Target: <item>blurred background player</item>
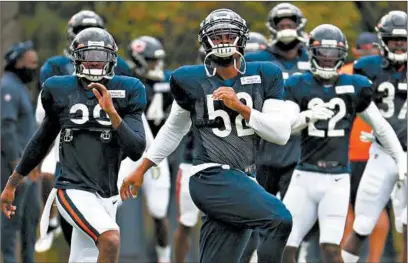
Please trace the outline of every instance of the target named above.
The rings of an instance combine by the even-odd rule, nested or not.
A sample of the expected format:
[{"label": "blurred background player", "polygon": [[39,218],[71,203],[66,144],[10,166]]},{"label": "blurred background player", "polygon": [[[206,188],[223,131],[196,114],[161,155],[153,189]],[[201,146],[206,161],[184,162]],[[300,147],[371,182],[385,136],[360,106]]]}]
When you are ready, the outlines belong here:
[{"label": "blurred background player", "polygon": [[308,43],[310,58],[311,71],[289,77],[285,83],[286,99],[292,101],[297,109],[301,111],[298,119],[292,127],[292,133],[302,132],[301,151],[301,158],[292,177],[287,193],[283,200],[293,217],[293,226],[284,255],[283,262],[294,263],[298,246],[318,219],[320,229],[320,244],[323,262],[343,262],[340,245],[346,220],[350,193],[349,156],[348,158],[350,130],[357,113],[362,117],[375,131],[384,147],[391,153],[392,157],[402,172],[406,173],[406,157],[395,133],[371,99],[372,97],[371,83],[368,78],[358,75],[339,74],[338,71],[346,59],[348,47],[346,37],[340,29],[333,25],[323,24],[311,31]]},{"label": "blurred background player", "polygon": [[[130,59],[128,63],[134,75],[144,83],[146,89],[147,99],[147,105],[145,114],[151,130],[155,137],[167,118],[170,111],[173,98],[170,92],[169,80],[171,72],[164,69],[164,59],[166,54],[162,44],[158,39],[150,36],[141,36],[131,41],[128,47],[128,55]],[[160,165],[149,170],[145,176],[145,182],[143,189],[149,211],[154,221],[155,231],[155,252],[157,256],[158,262],[170,262],[171,250],[169,242],[169,221],[167,217],[168,205],[169,205],[171,181],[170,176],[170,166],[166,158]],[[127,176],[137,166],[129,160],[125,161],[125,165],[129,167],[123,171],[123,177]]]},{"label": "blurred background player", "polygon": [[[0,79],[1,104],[1,192],[5,188],[9,175],[12,173],[19,161],[25,146],[36,130],[34,114],[30,93],[26,85],[36,79],[38,63],[38,56],[31,41],[15,43],[6,53],[4,57],[4,73]],[[36,231],[40,216],[41,209],[39,187],[37,180],[39,172],[37,168],[16,188],[16,198],[14,203],[19,209],[10,221],[2,213],[1,224],[1,248],[2,262],[7,263],[14,263],[19,258],[24,262],[30,263],[35,262],[34,256],[35,252],[34,249],[36,237]],[[20,240],[21,257],[16,258],[17,240]],[[21,237],[17,239],[18,231]]]},{"label": "blurred background player", "polygon": [[[406,65],[407,59],[407,13],[400,11],[392,11],[382,17],[376,28],[381,45],[381,55],[364,57],[354,63],[354,73],[366,76],[373,82],[374,100],[378,106],[383,116],[390,124],[398,136],[401,145],[405,152],[407,147],[407,123],[406,119],[407,111],[407,81],[406,77],[407,71]],[[343,257],[345,262],[357,262],[364,242],[372,232],[378,219],[389,199],[396,182],[404,180],[390,157],[381,144],[376,141],[370,147],[370,156],[357,191],[355,210],[355,217],[353,225],[353,231],[344,246],[343,251]],[[397,230],[401,231],[400,221],[403,211],[394,211]]]},{"label": "blurred background player", "polygon": [[[354,120],[350,136],[349,157],[351,166],[350,189],[350,203],[342,243],[342,245],[352,230],[352,223],[354,219],[354,210],[355,198],[359,182],[368,159],[370,143],[361,141],[361,132],[371,133],[371,127],[358,116]],[[388,215],[384,210],[380,218],[369,244],[370,248],[368,262],[379,262],[389,230]],[[321,260],[319,244],[319,235],[318,226],[314,226],[299,248],[299,262],[312,262]],[[352,51],[353,55],[356,60],[362,57],[372,55],[379,54],[379,41],[375,33],[363,32],[358,37],[356,41],[356,45],[352,47]],[[354,61],[353,61],[342,66],[339,73],[353,74]]]},{"label": "blurred background player", "polygon": [[[68,49],[70,44],[78,33],[87,28],[94,27],[104,29],[104,21],[99,15],[92,11],[88,10],[82,10],[71,17],[68,23],[67,34],[67,47],[64,51],[64,55],[55,56],[48,59],[41,68],[40,75],[40,87],[50,77],[58,75],[72,75],[75,69]],[[70,244],[72,229],[71,225],[66,222],[61,215],[57,221],[58,211],[54,205],[50,215],[50,222],[47,235],[37,240],[36,245],[36,252],[43,252],[49,250],[52,245],[54,239],[61,230],[59,224],[61,224],[65,240]],[[59,158],[58,153],[59,141],[58,137],[49,153],[44,160],[41,167],[42,171],[43,183],[42,195],[44,204],[53,186],[54,176],[58,176],[60,170],[58,162]],[[125,61],[118,55],[117,61],[117,65],[114,69],[115,75],[120,75],[133,76]],[[41,104],[41,92],[37,101],[36,118],[39,126],[44,118],[44,110]]]},{"label": "blurred background player", "polygon": [[[246,61],[269,61],[280,67],[283,73],[284,81],[291,75],[302,72],[309,69],[308,58],[307,51],[304,44],[307,36],[304,30],[306,25],[307,20],[299,8],[289,3],[281,3],[272,8],[269,13],[266,25],[271,35],[270,43],[266,49],[256,52],[252,52],[245,55]],[[288,143],[283,146],[270,143],[261,139],[257,162],[257,180],[270,194],[277,195],[279,192],[279,198],[283,199],[290,181],[291,176],[297,164],[300,154],[300,135],[292,135]],[[255,230],[248,244],[248,247],[243,256],[243,263],[247,261],[256,247],[258,242],[257,231]]]},{"label": "blurred background player", "polygon": [[[369,157],[369,149],[372,143],[360,141],[362,132],[367,133],[371,133],[371,127],[360,118],[357,116],[353,124],[350,139],[349,154],[351,169],[351,182],[350,203],[345,231],[342,243],[343,245],[348,238],[352,230],[352,226],[354,219],[354,209],[357,190],[367,162]],[[371,235],[370,236],[367,262],[380,262],[383,251],[390,227],[389,220],[389,215],[384,208]],[[366,56],[379,55],[380,53],[380,42],[376,34],[368,32],[363,32],[357,37],[356,44],[352,49],[353,55],[356,60]],[[341,68],[341,72],[347,74],[354,74],[353,70],[354,62],[350,62]]]}]

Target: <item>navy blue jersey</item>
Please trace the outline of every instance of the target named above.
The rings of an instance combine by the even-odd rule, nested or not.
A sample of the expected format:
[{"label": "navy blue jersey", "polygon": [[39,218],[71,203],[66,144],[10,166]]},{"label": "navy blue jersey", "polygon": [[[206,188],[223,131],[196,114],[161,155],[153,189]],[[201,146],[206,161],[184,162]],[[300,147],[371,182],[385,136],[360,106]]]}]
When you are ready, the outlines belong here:
[{"label": "navy blue jersey", "polygon": [[352,124],[357,113],[365,110],[371,102],[372,95],[371,82],[365,77],[357,74],[353,75],[341,74],[336,82],[334,86],[324,86],[316,80],[310,72],[306,72],[300,75],[295,75],[288,78],[285,83],[285,99],[293,101],[299,105],[301,111],[309,110],[316,105],[326,103],[335,113],[333,117],[327,121],[318,121],[314,124],[311,124],[301,132],[301,157],[297,168],[300,170],[313,171],[325,173],[342,173],[349,172],[349,160],[348,156],[349,140]]},{"label": "navy blue jersey", "polygon": [[212,99],[212,92],[222,86],[228,86],[234,89],[238,97],[250,107],[262,112],[263,103],[267,99],[283,99],[283,82],[281,70],[271,63],[259,62],[251,62],[246,64],[247,68],[245,74],[239,74],[230,80],[224,80],[217,75],[207,78],[203,65],[185,66],[174,71],[170,83],[171,91],[178,104],[183,108],[191,112],[192,128],[194,139],[194,164],[207,163],[214,163],[227,164],[236,169],[245,170],[254,165],[259,138],[252,128],[248,127],[244,119],[241,115],[225,106],[222,101]]},{"label": "navy blue jersey", "polygon": [[[45,62],[41,68],[40,73],[40,85],[42,86],[45,81],[49,78],[53,76],[72,75],[75,69],[72,61],[70,57],[64,56],[55,56],[50,58]],[[118,56],[117,64],[114,70],[115,75],[119,75],[132,76],[132,72],[127,64],[122,58]]]},{"label": "navy blue jersey", "polygon": [[407,77],[406,79],[407,70],[405,65],[400,72],[396,70],[387,63],[387,61],[380,56],[370,56],[368,57],[364,57],[356,61],[354,65],[354,72],[368,77],[373,82],[374,100],[382,115],[390,124],[393,128],[398,137],[403,148],[406,152],[407,146]]},{"label": "navy blue jersey", "polygon": [[245,55],[245,59],[249,62],[254,61],[268,61],[273,63],[280,67],[283,73],[283,77],[285,81],[289,76],[297,73],[301,73],[310,69],[309,62],[308,54],[306,49],[302,47],[299,50],[299,55],[295,58],[291,60],[288,60],[281,56],[277,53],[271,48],[265,50],[254,52],[249,53]]},{"label": "navy blue jersey", "polygon": [[[261,139],[259,151],[257,160],[257,164],[275,167],[286,167],[294,165],[298,162],[300,155],[300,135],[292,135],[289,141],[284,145],[277,145]],[[248,53],[244,58],[248,61],[269,61],[280,67],[283,73],[283,79],[286,80],[290,75],[299,74],[309,69],[309,65],[307,52],[305,48],[299,49],[299,56],[291,60],[287,60],[275,52],[272,48],[267,48],[269,49],[257,52]]]},{"label": "navy blue jersey", "polygon": [[156,136],[161,127],[163,126],[171,110],[171,106],[173,101],[173,97],[170,91],[170,86],[169,82],[171,74],[171,71],[165,70],[164,73],[164,81],[157,81],[146,79],[147,80],[141,79],[141,80],[145,85],[146,88],[147,98],[146,117],[149,123],[151,129],[154,136]]},{"label": "navy blue jersey", "polygon": [[[55,76],[46,80],[41,96],[43,106],[47,115],[53,116],[60,126],[61,131],[60,148],[59,152],[61,167],[61,173],[56,182],[56,187],[64,189],[78,189],[96,192],[104,198],[118,194],[117,185],[117,177],[121,161],[129,153],[122,142],[123,138],[118,135],[118,129],[113,129],[111,122],[106,114],[100,107],[96,98],[91,90],[83,88],[82,80],[72,74],[67,76]],[[107,88],[111,94],[114,105],[118,113],[131,129],[144,132],[141,116],[146,106],[146,93],[143,85],[138,79],[125,76],[115,76],[107,82]],[[131,152],[137,149],[127,149]],[[137,151],[142,153],[144,148]]]}]

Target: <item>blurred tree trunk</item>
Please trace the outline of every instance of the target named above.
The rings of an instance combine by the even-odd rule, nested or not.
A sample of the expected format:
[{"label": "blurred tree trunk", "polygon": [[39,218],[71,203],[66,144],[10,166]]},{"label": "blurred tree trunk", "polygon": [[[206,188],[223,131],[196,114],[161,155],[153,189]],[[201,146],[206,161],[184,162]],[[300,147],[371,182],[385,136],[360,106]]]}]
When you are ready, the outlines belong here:
[{"label": "blurred tree trunk", "polygon": [[0,31],[1,33],[0,37],[1,41],[0,54],[1,67],[0,68],[0,75],[3,71],[4,59],[4,55],[7,50],[15,43],[21,40],[21,24],[19,20],[19,6],[20,2],[0,2]]},{"label": "blurred tree trunk", "polygon": [[407,10],[407,1],[394,2],[396,1],[390,2],[386,2],[386,4],[379,2],[358,1],[354,1],[355,4],[361,15],[361,20],[362,18],[361,25],[363,31],[369,31],[374,32],[377,24],[383,15],[392,10]]}]

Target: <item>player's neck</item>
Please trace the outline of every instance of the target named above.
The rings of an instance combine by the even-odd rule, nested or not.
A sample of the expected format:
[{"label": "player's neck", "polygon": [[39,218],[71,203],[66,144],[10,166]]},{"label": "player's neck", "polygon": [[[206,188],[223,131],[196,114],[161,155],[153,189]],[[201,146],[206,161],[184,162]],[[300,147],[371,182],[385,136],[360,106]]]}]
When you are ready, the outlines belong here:
[{"label": "player's neck", "polygon": [[[235,67],[234,64],[229,65],[229,66],[224,67],[214,64],[216,65],[212,65],[216,68],[216,72],[221,78],[225,80],[234,78],[235,77],[238,75],[238,72]],[[239,59],[236,59],[236,67],[239,68],[241,67],[241,63]]]}]

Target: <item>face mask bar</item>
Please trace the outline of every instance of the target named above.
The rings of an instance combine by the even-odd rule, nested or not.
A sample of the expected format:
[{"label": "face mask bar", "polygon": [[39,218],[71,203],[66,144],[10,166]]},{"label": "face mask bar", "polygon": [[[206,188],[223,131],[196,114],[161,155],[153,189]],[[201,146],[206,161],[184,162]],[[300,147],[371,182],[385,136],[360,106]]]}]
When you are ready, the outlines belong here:
[{"label": "face mask bar", "polygon": [[403,40],[407,41],[407,36],[381,36],[381,34],[378,35],[378,36],[381,42],[381,50],[383,57],[386,52],[387,54],[387,58],[392,61],[399,63],[403,63],[407,61],[407,50],[404,51],[406,52],[399,54],[392,52],[396,50],[390,50],[387,44],[388,44],[388,41],[390,40],[405,39]]},{"label": "face mask bar", "polygon": [[[116,65],[117,60],[117,56],[115,52],[105,48],[101,48],[93,47],[92,48],[86,47],[77,50],[73,52],[73,58],[76,69],[76,75],[87,79],[91,81],[99,81],[104,78],[110,79],[115,75],[113,70]],[[94,62],[104,63],[103,68],[90,68],[85,67],[84,63],[88,63],[88,67]]]},{"label": "face mask bar", "polygon": [[[339,47],[325,47],[320,46],[318,47],[313,47],[310,49],[310,53],[313,74],[317,75],[324,79],[330,79],[337,76],[338,74],[337,70],[341,67],[347,54],[345,50]],[[336,61],[333,67],[324,67],[319,64],[319,60],[323,60],[325,59],[333,60]]]}]

